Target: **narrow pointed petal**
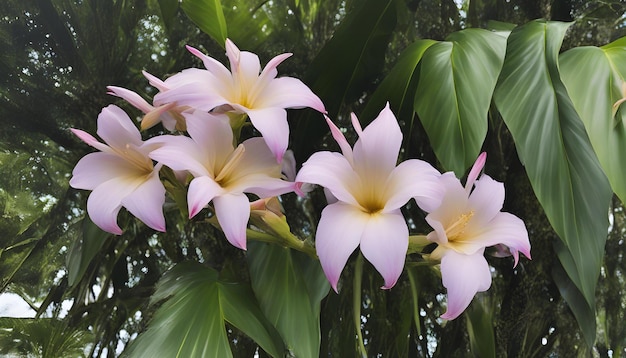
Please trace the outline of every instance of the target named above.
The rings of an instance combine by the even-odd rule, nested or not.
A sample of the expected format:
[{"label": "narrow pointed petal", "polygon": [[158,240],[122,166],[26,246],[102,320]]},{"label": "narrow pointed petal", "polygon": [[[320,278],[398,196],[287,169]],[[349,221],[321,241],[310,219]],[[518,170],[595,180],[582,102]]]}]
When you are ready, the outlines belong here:
[{"label": "narrow pointed petal", "polygon": [[322,186],[329,190],[335,198],[346,203],[357,206],[359,205],[351,192],[352,187],[361,181],[354,171],[347,159],[338,153],[328,152],[316,152],[304,163],[296,178],[296,182],[315,184]]},{"label": "narrow pointed petal", "polygon": [[89,145],[103,152],[107,152],[111,153],[114,151],[108,146],[100,142],[94,137],[90,134],[82,130],[78,129],[70,128],[71,132],[84,142]]},{"label": "narrow pointed petal", "polygon": [[266,65],[261,73],[259,77],[259,82],[267,81],[273,79],[277,76],[277,66],[281,64],[285,60],[293,55],[292,53],[284,53],[279,55],[278,55],[271,59]]},{"label": "narrow pointed petal", "polygon": [[150,85],[151,85],[156,88],[160,91],[163,92],[169,89],[165,82],[153,75],[144,70],[143,69],[142,73],[146,79],[148,79]]},{"label": "narrow pointed petal", "polygon": [[[369,215],[361,211],[356,207],[339,202],[329,205],[324,208],[317,228],[315,245],[323,270],[333,289],[337,292],[337,284],[341,273],[349,257],[359,244],[360,240],[369,218]],[[350,222],[350,226],[345,224]]]},{"label": "narrow pointed petal", "polygon": [[158,173],[160,166],[155,168],[155,170],[145,182],[140,185],[131,193],[122,200],[122,205],[132,214],[143,222],[148,226],[158,231],[165,232],[165,220],[163,212],[163,206],[165,199],[165,189],[159,178]]},{"label": "narrow pointed petal", "polygon": [[364,256],[377,270],[384,278],[384,284],[383,289],[390,289],[395,285],[403,269],[408,246],[408,229],[404,218],[399,210],[385,214],[371,215],[363,232],[360,245],[360,248]]},{"label": "narrow pointed petal", "polygon": [[115,86],[107,86],[108,94],[124,99],[136,108],[140,110],[145,113],[148,113],[155,108],[145,100],[138,94],[134,92],[124,88]]},{"label": "narrow pointed petal", "polygon": [[440,173],[428,163],[417,159],[412,159],[400,163],[391,173],[388,179],[386,187],[387,194],[384,196],[388,197],[384,211],[391,211],[399,208],[413,197],[422,210],[429,212],[437,208],[441,203],[442,198],[444,194],[444,188],[439,179]]},{"label": "narrow pointed petal", "polygon": [[289,137],[289,128],[286,116],[286,111],[282,108],[272,107],[274,108],[269,108],[254,110],[250,110],[246,111],[253,125],[262,135],[267,145],[275,157],[278,163],[282,162],[282,157],[287,149]]},{"label": "narrow pointed petal", "polygon": [[152,127],[158,123],[163,121],[163,126],[167,129],[171,131],[175,130],[175,120],[173,126],[170,124],[168,120],[164,121],[162,115],[168,111],[176,107],[176,103],[172,102],[154,108],[145,114],[141,121],[141,130],[146,130]]},{"label": "narrow pointed petal", "polygon": [[246,229],[250,214],[250,204],[248,198],[243,194],[228,194],[216,197],[213,200],[218,221],[228,241],[234,246],[241,249],[246,250]]},{"label": "narrow pointed petal", "polygon": [[312,92],[310,88],[305,85],[301,80],[290,77],[282,77],[273,79],[261,88],[259,82],[259,88],[254,90],[258,91],[255,103],[259,108],[271,107],[292,108],[302,108],[307,107],[312,108],[321,113],[326,113],[325,106],[319,97]]},{"label": "narrow pointed petal", "polygon": [[225,81],[231,78],[231,74],[229,70],[223,65],[218,61],[206,55],[199,50],[188,45],[187,44],[186,49],[194,55],[202,60],[205,68],[219,78],[220,80]]},{"label": "narrow pointed petal", "polygon": [[142,144],[141,134],[136,126],[124,111],[120,108],[114,105],[109,105],[102,110],[98,117],[98,126],[97,133],[110,147],[121,150],[125,149],[128,144],[133,144],[139,146]]},{"label": "narrow pointed petal", "polygon": [[496,181],[487,175],[483,175],[480,179],[475,182],[475,188],[469,197],[469,205],[475,213],[475,215],[472,219],[471,224],[472,227],[478,227],[486,225],[489,222],[499,213],[503,206],[505,194],[504,184]]},{"label": "narrow pointed petal", "polygon": [[447,311],[440,317],[449,320],[457,318],[468,306],[477,292],[487,291],[491,284],[491,275],[488,264],[483,256],[483,249],[473,255],[466,255],[457,253],[453,250],[448,250],[443,256],[441,263],[441,269],[443,284],[447,289],[448,296],[447,303]]},{"label": "narrow pointed petal", "polygon": [[328,116],[324,115],[324,117],[330,129],[332,135],[335,140],[338,144],[343,154],[351,165],[353,165],[353,161],[352,148],[339,128],[332,122]]},{"label": "narrow pointed petal", "polygon": [[122,177],[110,180],[96,187],[89,196],[87,202],[87,210],[92,221],[103,230],[118,235],[123,232],[117,223],[117,217],[122,205],[123,198],[129,195],[141,183],[133,178],[126,178]]},{"label": "narrow pointed petal", "polygon": [[478,157],[468,175],[465,187],[466,191],[469,195],[475,181],[478,177],[484,166],[486,162],[487,152],[482,152]]},{"label": "narrow pointed petal", "polygon": [[226,54],[228,58],[230,63],[231,71],[235,71],[238,67],[240,60],[240,50],[231,40],[227,38],[225,42]]},{"label": "narrow pointed petal", "polygon": [[193,179],[189,185],[188,194],[188,205],[189,217],[192,218],[205,207],[207,206],[209,202],[215,198],[215,197],[224,193],[224,191],[214,180],[207,176],[201,176]]},{"label": "narrow pointed petal", "polygon": [[137,168],[118,155],[101,152],[91,153],[80,159],[74,168],[72,173],[72,177],[70,181],[71,186],[78,189],[93,190],[99,185],[112,179],[119,177],[133,176],[135,172],[138,175],[143,175]]},{"label": "narrow pointed petal", "polygon": [[351,118],[351,122],[355,131],[359,137],[360,137],[363,132],[363,130],[359,121],[355,113],[352,113],[350,114]]},{"label": "narrow pointed petal", "polygon": [[371,176],[375,175],[385,177],[389,175],[396,166],[396,164],[402,141],[402,134],[398,123],[388,104],[380,113],[379,116],[364,129],[354,146],[353,152],[355,168],[362,176]]},{"label": "narrow pointed petal", "polygon": [[201,111],[195,111],[190,113],[184,113],[185,120],[187,125],[187,131],[199,147],[203,147],[205,155],[209,157],[208,162],[212,162],[216,160],[223,160],[226,158],[219,158],[218,153],[228,153],[233,151],[233,135],[228,116],[224,114],[214,114]]}]

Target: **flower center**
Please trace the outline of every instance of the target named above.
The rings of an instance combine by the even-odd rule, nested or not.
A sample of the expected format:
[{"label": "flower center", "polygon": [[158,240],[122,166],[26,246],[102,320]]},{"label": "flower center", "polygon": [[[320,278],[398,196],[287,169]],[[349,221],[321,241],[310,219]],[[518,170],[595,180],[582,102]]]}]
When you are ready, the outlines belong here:
[{"label": "flower center", "polygon": [[464,235],[465,229],[468,223],[474,214],[473,210],[469,211],[469,212],[461,214],[453,224],[448,226],[445,231],[447,237],[449,242],[460,241]]},{"label": "flower center", "polygon": [[115,149],[113,150],[119,155],[142,171],[146,172],[148,174],[152,172],[154,168],[152,160],[137,150],[134,145],[126,144],[123,150],[113,148]]},{"label": "flower center", "polygon": [[235,171],[245,152],[245,147],[241,143],[231,154],[222,168],[217,173],[215,180],[222,187],[226,187],[233,178],[233,174]]}]

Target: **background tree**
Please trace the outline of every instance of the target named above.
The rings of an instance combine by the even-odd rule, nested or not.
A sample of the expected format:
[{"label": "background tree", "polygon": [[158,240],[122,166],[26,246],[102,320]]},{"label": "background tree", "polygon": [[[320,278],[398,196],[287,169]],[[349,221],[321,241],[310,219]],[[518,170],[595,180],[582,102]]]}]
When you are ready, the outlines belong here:
[{"label": "background tree", "polygon": [[[175,210],[167,211],[168,233],[158,234],[125,214],[120,221],[125,234],[115,237],[101,231],[85,217],[86,194],[67,186],[72,167],[90,149],[72,136],[68,128],[81,128],[94,134],[97,114],[108,103],[117,103],[135,115],[139,113],[113,96],[105,96],[107,84],[130,88],[149,98],[155,93],[141,74],[142,69],[163,78],[184,68],[202,66],[183,49],[187,43],[225,61],[221,39],[232,38],[240,48],[258,53],[263,62],[280,52],[293,52],[295,56],[281,65],[280,74],[299,77],[323,98],[331,117],[347,125],[347,114],[354,110],[367,124],[380,109],[373,104],[384,100],[375,93],[409,46],[419,39],[443,40],[460,29],[505,27],[501,22],[521,25],[536,18],[575,22],[566,33],[562,50],[585,45],[603,45],[626,35],[626,6],[618,0],[604,1],[547,0],[527,1],[366,1],[277,0],[258,3],[230,0],[218,2],[137,0],[131,1],[11,0],[0,3],[0,117],[4,123],[0,136],[0,207],[4,208],[0,225],[0,291],[19,294],[37,313],[34,320],[2,319],[0,337],[4,350],[46,356],[43,340],[26,332],[52,335],[62,327],[69,327],[61,340],[74,340],[70,349],[80,346],[88,356],[117,356],[152,320],[158,322],[157,305],[150,305],[150,299],[164,294],[156,284],[174,264],[193,260],[204,264],[191,270],[211,269],[240,283],[253,281],[245,265],[265,268],[262,257],[248,257],[228,244],[217,229],[203,220],[188,221]],[[357,356],[354,296],[362,295],[358,309],[363,339],[370,355],[397,356],[464,356],[470,351],[480,356],[575,356],[589,353],[602,357],[625,354],[624,209],[618,197],[613,198],[610,214],[610,230],[596,290],[596,341],[590,348],[569,305],[577,291],[556,283],[569,281],[555,252],[560,242],[533,191],[507,126],[493,104],[483,148],[490,154],[486,172],[507,185],[506,210],[524,219],[531,237],[533,260],[512,269],[508,260],[495,259],[488,261],[496,270],[491,290],[475,299],[466,316],[444,324],[438,317],[443,312],[441,278],[415,256],[394,290],[382,291],[374,269],[366,263],[361,274],[351,259],[344,272],[341,293],[320,297],[321,356]],[[293,147],[300,164],[315,150],[333,147],[324,123],[310,110],[290,114]],[[405,135],[404,158],[421,158],[448,171],[433,149],[426,131],[410,100],[397,111]],[[312,241],[315,225],[325,201],[318,190],[305,202],[292,195],[283,198],[291,229],[297,237]],[[263,354],[258,345],[229,321],[228,337],[235,357]],[[280,258],[296,272],[308,272],[307,257],[296,252],[287,257],[272,251],[266,256]],[[414,204],[403,209],[414,217],[423,216]],[[352,285],[354,275],[363,274],[362,287]],[[223,26],[213,16],[222,12]],[[415,227],[416,232],[428,232],[428,227]],[[351,141],[356,135],[349,131],[345,134]]]}]

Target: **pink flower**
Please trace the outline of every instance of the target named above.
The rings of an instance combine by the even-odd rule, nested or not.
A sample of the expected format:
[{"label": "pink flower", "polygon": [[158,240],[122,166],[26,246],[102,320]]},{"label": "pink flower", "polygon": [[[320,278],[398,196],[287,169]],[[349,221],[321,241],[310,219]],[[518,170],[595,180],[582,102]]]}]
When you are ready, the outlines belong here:
[{"label": "pink flower", "polygon": [[512,214],[501,212],[505,196],[504,185],[485,175],[476,180],[486,161],[486,153],[481,153],[469,174],[465,188],[452,172],[445,173],[439,178],[445,189],[440,206],[427,215],[426,220],[434,230],[426,237],[431,241],[437,243],[438,247],[431,253],[431,258],[441,260],[441,269],[443,284],[448,289],[448,308],[442,319],[453,319],[459,316],[467,307],[476,293],[485,291],[491,286],[491,273],[487,262],[484,257],[485,247],[505,245],[514,257],[516,266],[521,252],[530,259],[530,245],[526,228],[522,220]]},{"label": "pink flower", "polygon": [[122,206],[150,227],[159,231],[165,231],[165,221],[162,210],[165,197],[165,191],[158,174],[161,164],[154,165],[148,154],[159,145],[142,141],[140,133],[126,113],[117,106],[111,105],[104,108],[98,117],[98,134],[106,144],[100,142],[89,134],[81,130],[71,129],[73,133],[86,143],[101,151],[87,155],[79,161],[74,169],[70,184],[73,188],[92,190],[87,202],[87,210],[94,223],[104,230],[116,234],[121,234],[122,230],[117,223],[117,216]]},{"label": "pink flower", "polygon": [[195,48],[188,46],[188,50],[203,61],[207,70],[195,69],[188,69],[172,76],[164,81],[164,86],[168,88],[155,96],[155,103],[159,105],[174,102],[181,106],[188,106],[205,111],[228,112],[247,114],[255,128],[260,132],[279,163],[288,146],[289,130],[285,109],[309,107],[325,113],[325,107],[319,98],[304,84],[300,80],[290,77],[276,78],[278,65],[292,54],[287,53],[276,56],[261,70],[259,58],[256,54],[239,50],[232,41],[226,39],[227,56],[230,62],[230,71],[216,60],[205,55]]},{"label": "pink flower", "polygon": [[188,206],[190,218],[197,214],[212,201],[218,221],[228,241],[235,246],[242,249],[246,249],[246,228],[250,214],[250,203],[245,193],[255,194],[261,198],[271,197],[293,191],[294,183],[281,180],[281,166],[260,137],[248,139],[235,148],[233,144],[233,133],[226,115],[196,111],[192,113],[184,113],[188,132],[191,137],[166,135],[153,139],[163,145],[150,153],[151,157],[174,170],[186,170],[195,177],[190,183],[188,191]]},{"label": "pink flower", "polygon": [[359,137],[353,150],[339,129],[327,118],[328,125],[343,154],[325,151],[313,154],[298,173],[296,181],[321,185],[337,200],[324,209],[316,232],[316,250],[327,278],[336,292],[339,277],[350,255],[359,245],[365,258],[373,264],[385,281],[383,288],[387,289],[394,286],[403,269],[408,245],[408,228],[400,209],[413,197],[422,208],[433,209],[439,204],[443,189],[437,179],[440,174],[428,163],[416,159],[408,160],[396,166],[403,135],[388,104],[366,129],[362,130],[356,116],[352,115],[352,123]]},{"label": "pink flower", "polygon": [[[155,107],[142,98],[139,94],[130,90],[120,87],[112,86],[108,86],[109,94],[124,99],[136,108],[142,111],[146,115],[142,118],[141,125],[141,129],[145,130],[152,127],[161,121],[163,126],[170,131],[185,131],[186,129],[184,118],[180,113],[189,108],[186,106],[178,106],[176,102],[167,103]],[[144,76],[149,80],[150,84],[162,91],[168,90],[164,82],[144,71],[143,72]]]}]

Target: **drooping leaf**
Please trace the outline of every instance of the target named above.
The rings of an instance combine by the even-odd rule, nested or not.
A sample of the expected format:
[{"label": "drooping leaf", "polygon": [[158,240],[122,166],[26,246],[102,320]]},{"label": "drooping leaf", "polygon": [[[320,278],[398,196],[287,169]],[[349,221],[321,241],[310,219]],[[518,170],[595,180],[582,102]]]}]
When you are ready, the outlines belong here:
[{"label": "drooping leaf", "polygon": [[232,357],[228,334],[224,322],[228,322],[249,336],[269,354],[275,357],[282,357],[284,353],[283,345],[279,335],[260,310],[251,289],[242,283],[220,281],[217,271],[195,262],[183,262],[178,264],[164,275],[158,283],[156,291],[151,300],[152,304],[166,299],[156,312],[148,327],[124,353],[125,356],[134,357]]},{"label": "drooping leaf", "polygon": [[320,333],[320,302],[328,294],[330,286],[321,269],[319,262],[302,253],[274,245],[249,241],[248,248],[248,260],[252,287],[263,311],[270,321],[277,328],[288,347],[296,357],[319,357]]},{"label": "drooping leaf", "polygon": [[415,109],[427,133],[436,155],[446,170],[453,170],[460,178],[475,160],[479,153],[487,132],[488,122],[487,114],[489,109],[494,88],[503,62],[506,45],[506,37],[499,33],[478,29],[467,29],[451,34],[445,41],[432,45],[424,54],[421,65],[419,82],[415,99]]},{"label": "drooping leaf", "polygon": [[[386,102],[389,102],[392,110],[398,119],[411,122],[414,114],[413,103],[417,86],[417,81],[419,77],[418,66],[425,51],[431,46],[437,42],[433,40],[423,39],[415,42],[407,47],[402,53],[397,62],[378,87],[369,99],[365,108],[359,116],[359,118],[365,125],[375,118],[384,107]],[[410,131],[410,123],[406,129]],[[409,137],[406,133],[404,137]]]},{"label": "drooping leaf", "polygon": [[[559,258],[569,277],[581,292],[586,301],[586,305],[568,302],[573,310],[585,308],[588,312],[576,314],[577,319],[595,311],[595,289],[600,270],[608,228],[607,212],[611,195],[610,187],[594,153],[582,122],[577,113],[560,78],[557,57],[568,23],[533,21],[514,30],[508,38],[507,53],[495,93],[496,104],[514,139],[518,154],[525,167],[534,191],[552,226],[562,241],[566,249],[557,251]],[[595,338],[595,331],[584,331],[587,343],[592,344]],[[578,321],[581,328],[590,323]]]},{"label": "drooping leaf", "polygon": [[184,0],[179,4],[185,13],[201,30],[213,38],[216,42],[222,46],[224,46],[227,36],[227,26],[220,0]]},{"label": "drooping leaf", "polygon": [[559,58],[562,78],[574,105],[584,124],[596,154],[611,184],[613,190],[623,202],[626,202],[626,148],[626,124],[622,119],[626,114],[626,105],[613,116],[612,105],[622,98],[621,87],[626,77],[626,44],[626,39],[622,39],[600,48],[589,46],[572,49],[562,54]]},{"label": "drooping leaf", "polygon": [[82,237],[76,238],[70,246],[66,260],[66,264],[68,271],[68,282],[70,287],[80,280],[91,262],[103,245],[105,241],[111,234],[102,230],[95,225],[87,215],[82,221]]},{"label": "drooping leaf", "polygon": [[470,344],[470,349],[474,357],[496,357],[496,349],[493,322],[493,309],[487,305],[484,299],[476,297],[466,311],[467,322],[467,328]]},{"label": "drooping leaf", "polygon": [[[310,65],[304,80],[323,102],[331,118],[337,117],[341,104],[357,99],[379,73],[384,63],[384,57],[390,36],[396,24],[396,11],[393,0],[363,0],[355,3],[353,9],[346,16],[333,35]],[[300,163],[311,154],[314,146],[320,138],[328,132],[327,125],[318,113],[307,111],[293,122],[295,126],[293,133],[293,150]]]},{"label": "drooping leaf", "polygon": [[171,28],[171,23],[175,17],[178,10],[179,4],[179,0],[158,0],[159,8],[160,8],[161,16],[166,27]]}]

